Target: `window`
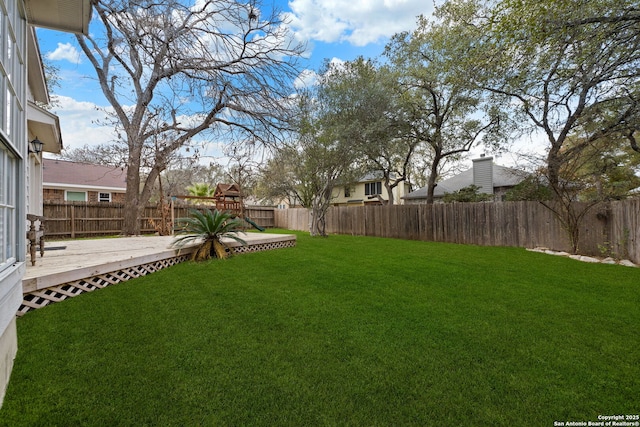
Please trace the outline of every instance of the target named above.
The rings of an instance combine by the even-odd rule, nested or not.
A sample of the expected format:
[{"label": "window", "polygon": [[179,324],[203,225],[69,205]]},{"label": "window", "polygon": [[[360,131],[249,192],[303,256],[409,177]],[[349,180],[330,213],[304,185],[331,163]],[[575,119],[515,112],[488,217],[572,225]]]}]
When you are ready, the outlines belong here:
[{"label": "window", "polygon": [[26,71],[26,39],[27,27],[21,2],[0,0],[0,271],[7,269],[16,262],[24,259],[25,231],[26,219],[24,210],[25,204],[25,187],[26,189],[24,166],[20,153],[26,153],[27,136],[26,131],[25,108],[27,104]]},{"label": "window", "polygon": [[80,201],[84,202],[87,201],[86,196],[86,192],[66,191],[65,201]]},{"label": "window", "polygon": [[382,182],[373,182],[369,183],[365,183],[365,195],[377,195],[382,194]]},{"label": "window", "polygon": [[351,197],[351,188],[349,187],[345,187],[344,190],[344,195],[345,199],[347,197]]},{"label": "window", "polygon": [[17,212],[16,208],[17,190],[17,160],[0,142],[0,177],[2,177],[2,181],[0,181],[0,270],[15,262],[16,256],[16,231],[18,228],[16,222]]},{"label": "window", "polygon": [[98,201],[101,202],[111,202],[111,193],[103,193],[101,191],[98,195]]}]

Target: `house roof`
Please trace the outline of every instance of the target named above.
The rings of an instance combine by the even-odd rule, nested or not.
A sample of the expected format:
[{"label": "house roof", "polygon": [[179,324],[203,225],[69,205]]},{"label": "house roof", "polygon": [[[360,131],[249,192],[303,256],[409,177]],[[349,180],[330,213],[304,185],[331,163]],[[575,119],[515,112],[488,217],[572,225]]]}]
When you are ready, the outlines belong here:
[{"label": "house roof", "polygon": [[47,187],[59,186],[63,186],[79,188],[96,188],[126,191],[126,182],[127,168],[74,162],[45,158],[43,161],[43,186]]},{"label": "house roof", "polygon": [[[455,192],[474,183],[473,168],[467,170],[448,179],[442,181],[438,183],[434,190],[434,197],[442,197],[446,194]],[[494,188],[505,187],[511,187],[516,185],[522,181],[526,176],[526,172],[515,169],[493,164],[493,184]],[[428,188],[425,186],[404,196],[405,199],[417,199],[426,198]]]},{"label": "house roof", "polygon": [[[360,178],[357,182],[362,183],[368,182],[379,181],[383,179],[384,177],[383,171],[379,170],[371,172],[369,172],[362,176]],[[394,172],[390,172],[390,177],[392,180],[397,178],[398,175]]]},{"label": "house roof", "polygon": [[28,69],[27,73],[29,90],[32,99],[28,100],[27,113],[29,140],[37,139],[43,142],[43,151],[52,153],[59,154],[63,146],[59,118],[54,114],[41,107],[42,104],[46,104],[50,102],[42,60],[34,27],[30,26],[27,39]]},{"label": "house roof", "polygon": [[90,0],[58,0],[54,1],[36,0],[25,0],[24,4],[27,14],[27,18],[30,24],[51,29],[75,33],[88,34],[88,28],[92,13],[92,9]]},{"label": "house roof", "polygon": [[43,142],[43,151],[56,154],[60,153],[63,147],[59,117],[56,115],[42,108],[29,100],[27,107],[27,120],[29,133],[42,142]]}]

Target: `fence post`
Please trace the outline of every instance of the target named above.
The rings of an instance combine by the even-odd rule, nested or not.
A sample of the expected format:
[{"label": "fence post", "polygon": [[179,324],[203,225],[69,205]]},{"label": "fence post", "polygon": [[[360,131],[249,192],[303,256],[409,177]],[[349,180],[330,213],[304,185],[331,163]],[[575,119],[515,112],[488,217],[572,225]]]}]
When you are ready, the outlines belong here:
[{"label": "fence post", "polygon": [[74,239],[75,237],[75,207],[72,203],[71,205],[71,238]]}]

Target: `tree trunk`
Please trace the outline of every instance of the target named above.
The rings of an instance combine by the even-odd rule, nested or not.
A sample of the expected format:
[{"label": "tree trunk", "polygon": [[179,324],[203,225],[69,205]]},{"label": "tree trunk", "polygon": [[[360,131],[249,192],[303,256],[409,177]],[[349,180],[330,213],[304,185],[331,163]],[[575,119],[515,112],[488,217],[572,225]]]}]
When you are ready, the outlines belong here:
[{"label": "tree trunk", "polygon": [[438,173],[438,169],[441,158],[437,152],[430,166],[430,172],[427,184],[427,195],[426,204],[434,204],[434,192],[436,185],[436,181]]},{"label": "tree trunk", "polygon": [[310,221],[310,235],[314,237],[317,236],[326,237],[326,226],[325,217],[326,211],[321,208],[314,203],[314,205],[311,210]]},{"label": "tree trunk", "polygon": [[388,205],[394,205],[394,199],[393,188],[390,183],[388,177],[386,177],[385,180],[385,187],[387,191],[388,195],[388,199],[386,203]]},{"label": "tree trunk", "polygon": [[560,176],[561,158],[559,150],[561,146],[557,145],[552,145],[547,156],[547,177],[549,181],[549,185],[552,189],[556,195],[557,198],[560,194]]},{"label": "tree trunk", "polygon": [[132,236],[140,234],[140,224],[138,219],[140,210],[139,208],[138,191],[135,189],[130,190],[129,187],[136,184],[128,182],[124,208],[123,219],[124,217],[122,233],[123,235]]},{"label": "tree trunk", "polygon": [[140,235],[140,225],[139,218],[141,213],[139,196],[140,182],[139,170],[140,170],[139,154],[136,160],[135,152],[129,155],[127,174],[126,191],[123,218],[124,216],[122,234],[128,236]]},{"label": "tree trunk", "polygon": [[[312,202],[310,220],[310,236],[319,236],[326,237],[326,213],[329,207],[330,198],[327,198],[327,189],[326,187],[322,194],[314,196]],[[330,196],[330,189],[328,193]]]}]

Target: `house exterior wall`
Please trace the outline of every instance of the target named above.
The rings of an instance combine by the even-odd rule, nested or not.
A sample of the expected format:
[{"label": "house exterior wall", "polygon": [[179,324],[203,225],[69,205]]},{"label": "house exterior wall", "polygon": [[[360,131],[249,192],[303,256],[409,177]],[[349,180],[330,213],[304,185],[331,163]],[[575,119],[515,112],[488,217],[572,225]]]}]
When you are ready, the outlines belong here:
[{"label": "house exterior wall", "polygon": [[87,202],[99,202],[99,193],[109,193],[111,198],[110,202],[115,203],[125,203],[125,192],[116,192],[107,189],[98,191],[94,190],[84,190],[75,188],[69,190],[58,188],[43,188],[43,198],[45,202],[50,201],[66,201],[66,191],[83,192],[87,193]]},{"label": "house exterior wall", "polygon": [[0,402],[3,400],[17,350],[17,340],[15,316],[22,299],[22,280],[25,270],[26,241],[27,185],[27,123],[25,110],[27,103],[27,55],[26,48],[27,26],[25,8],[22,0],[0,0],[0,16],[2,32],[0,55],[0,88],[0,103],[2,107],[0,117],[0,184],[3,188],[0,192],[0,380]]},{"label": "house exterior wall", "polygon": [[[74,9],[81,9],[82,13],[78,14],[47,13],[51,11],[58,11],[60,5],[57,0],[0,0],[0,89],[0,199],[0,406],[3,400],[17,350],[16,313],[22,301],[22,279],[26,270],[26,216],[28,212],[41,213],[40,193],[42,178],[41,155],[29,153],[27,144],[35,135],[30,134],[28,123],[28,109],[34,100],[46,102],[42,97],[48,97],[45,80],[34,31],[27,21],[28,16],[33,19],[27,12],[39,14],[46,19],[48,28],[87,33],[91,12],[91,3],[87,0],[75,0],[66,5]],[[50,121],[56,119],[55,115],[44,113]],[[29,8],[25,7],[25,2],[29,2]],[[65,25],[59,26],[63,20]]]},{"label": "house exterior wall", "polygon": [[27,204],[27,212],[31,214],[40,215],[43,213],[42,200],[43,189],[42,188],[42,168],[41,155],[32,154],[29,154],[28,168],[27,197],[28,195]]},{"label": "house exterior wall", "polygon": [[48,201],[64,201],[64,190],[45,188],[43,190],[43,199],[45,202]]},{"label": "house exterior wall", "polygon": [[[368,204],[380,204],[379,198],[375,195],[367,194],[367,186],[370,191],[375,184],[379,184],[381,192],[382,199],[388,202],[389,198],[387,190],[382,180],[373,181],[359,182],[349,187],[347,193],[344,186],[334,188],[332,195],[332,200],[331,204],[334,206],[360,206]],[[392,190],[394,198],[394,204],[404,204],[403,196],[409,192],[409,183],[402,182]]]}]

